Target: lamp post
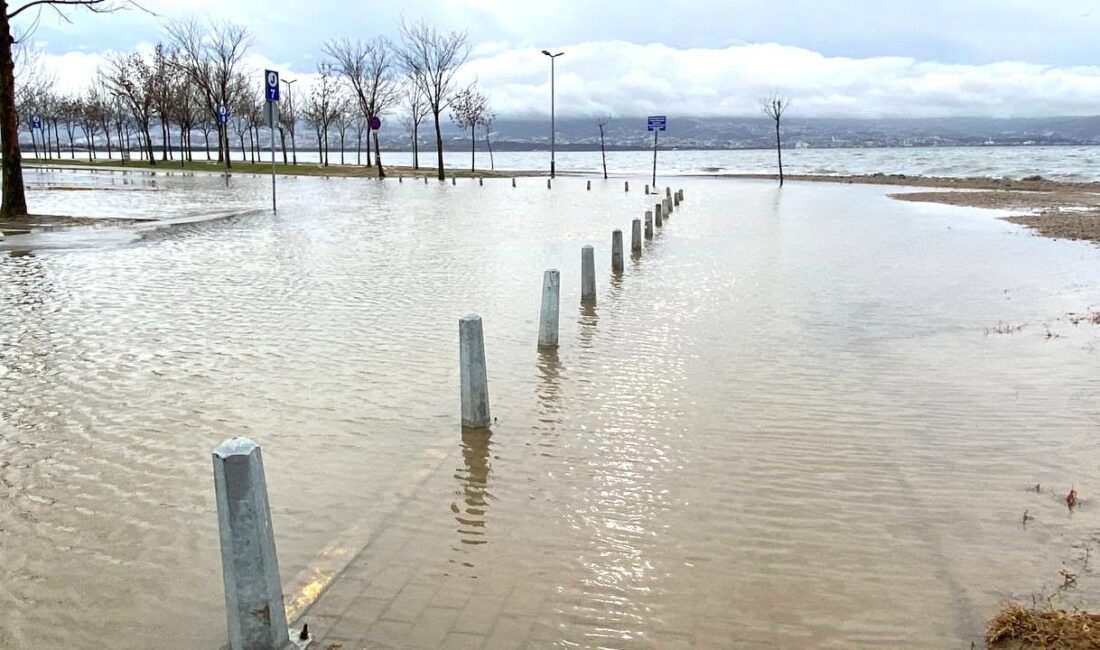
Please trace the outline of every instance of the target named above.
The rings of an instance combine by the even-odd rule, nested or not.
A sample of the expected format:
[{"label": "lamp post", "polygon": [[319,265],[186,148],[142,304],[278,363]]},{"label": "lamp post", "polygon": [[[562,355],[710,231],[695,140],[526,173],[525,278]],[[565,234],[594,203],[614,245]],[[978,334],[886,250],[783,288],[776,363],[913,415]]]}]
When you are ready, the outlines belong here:
[{"label": "lamp post", "polygon": [[[286,85],[288,98],[289,114],[292,119],[296,119],[296,115],[294,112],[291,89],[291,85],[297,81],[296,79],[294,80],[281,80]],[[292,160],[294,165],[297,165],[296,154],[296,145],[294,131],[295,125],[291,123],[290,132],[291,130],[292,150]]]},{"label": "lamp post", "polygon": [[555,178],[555,139],[556,135],[555,124],[555,91],[554,87],[555,79],[555,59],[565,53],[561,52],[554,54],[547,50],[543,50],[542,53],[551,58],[551,157],[550,174],[551,178]]}]

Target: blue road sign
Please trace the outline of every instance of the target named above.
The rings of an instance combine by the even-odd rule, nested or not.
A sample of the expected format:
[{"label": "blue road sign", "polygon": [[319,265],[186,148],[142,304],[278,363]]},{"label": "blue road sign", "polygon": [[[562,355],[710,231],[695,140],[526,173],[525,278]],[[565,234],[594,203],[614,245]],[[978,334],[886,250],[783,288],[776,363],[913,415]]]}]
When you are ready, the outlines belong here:
[{"label": "blue road sign", "polygon": [[224,106],[219,106],[217,110],[217,119],[219,123],[225,125],[228,121],[229,117],[229,113],[228,109]]},{"label": "blue road sign", "polygon": [[31,116],[30,123],[31,129],[35,129],[42,130],[42,118],[39,116]]},{"label": "blue road sign", "polygon": [[280,94],[279,75],[277,71],[269,70],[265,70],[265,93],[267,101],[272,101],[276,102],[280,100]]},{"label": "blue road sign", "polygon": [[649,116],[648,118],[647,131],[665,131],[667,126],[667,116]]}]

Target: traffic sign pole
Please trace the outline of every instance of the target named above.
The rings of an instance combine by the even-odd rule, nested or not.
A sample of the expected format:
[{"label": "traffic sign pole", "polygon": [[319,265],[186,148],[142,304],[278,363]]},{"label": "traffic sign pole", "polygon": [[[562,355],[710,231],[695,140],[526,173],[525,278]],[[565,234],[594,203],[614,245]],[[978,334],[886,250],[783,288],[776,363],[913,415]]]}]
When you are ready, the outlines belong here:
[{"label": "traffic sign pole", "polygon": [[277,213],[275,156],[275,132],[278,115],[277,106],[280,99],[280,84],[278,72],[273,70],[265,70],[265,84],[269,123],[271,134],[272,194],[272,201],[273,213]]},{"label": "traffic sign pole", "polygon": [[649,116],[647,120],[647,130],[654,132],[654,153],[652,179],[652,184],[656,189],[656,172],[657,164],[658,136],[659,132],[667,129],[667,116]]},{"label": "traffic sign pole", "polygon": [[656,188],[656,177],[657,161],[658,139],[659,130],[654,130],[654,140],[653,163],[652,180],[651,182],[653,187]]}]

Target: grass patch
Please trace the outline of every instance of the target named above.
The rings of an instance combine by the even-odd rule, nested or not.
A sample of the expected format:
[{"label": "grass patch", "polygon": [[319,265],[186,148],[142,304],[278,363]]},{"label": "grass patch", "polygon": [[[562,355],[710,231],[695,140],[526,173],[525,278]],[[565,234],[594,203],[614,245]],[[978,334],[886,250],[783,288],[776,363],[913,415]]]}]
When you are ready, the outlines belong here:
[{"label": "grass patch", "polygon": [[[148,170],[153,171],[189,171],[221,174],[225,172],[223,164],[215,161],[159,161],[154,165],[147,161],[89,160],[56,159],[52,160],[24,158],[23,162],[26,167],[65,167]],[[327,167],[317,163],[284,164],[279,160],[275,165],[276,175],[369,178],[378,178],[376,167],[348,165],[331,165]],[[487,178],[537,175],[535,172],[501,172],[485,170],[471,171],[467,169],[446,168],[446,177],[470,178],[483,177]],[[437,169],[424,167],[417,170],[404,166],[384,166],[387,177],[437,177]],[[229,174],[271,174],[272,163],[257,163],[234,161]]]},{"label": "grass patch", "polygon": [[1008,604],[990,621],[986,636],[987,646],[996,649],[1033,650],[1100,650],[1100,614],[1053,609],[1034,609],[1015,604]]}]

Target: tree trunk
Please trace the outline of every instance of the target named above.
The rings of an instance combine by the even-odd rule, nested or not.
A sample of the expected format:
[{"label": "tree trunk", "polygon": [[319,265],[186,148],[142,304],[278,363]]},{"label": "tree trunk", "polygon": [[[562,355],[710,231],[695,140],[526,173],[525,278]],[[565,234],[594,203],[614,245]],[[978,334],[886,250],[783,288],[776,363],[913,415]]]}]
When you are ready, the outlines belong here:
[{"label": "tree trunk", "polygon": [[490,135],[488,127],[486,133],[486,138],[487,148],[490,155],[491,171],[495,171],[495,163],[493,153],[491,146]]},{"label": "tree trunk", "polygon": [[279,131],[281,144],[282,156],[284,165],[285,167],[288,163],[286,145],[285,129],[280,126]]},{"label": "tree trunk", "polygon": [[37,141],[34,133],[34,129],[31,129],[32,146],[34,153],[34,158],[37,159],[38,157],[38,150]]},{"label": "tree trunk", "polygon": [[342,166],[345,165],[345,131],[341,130],[340,135],[340,163]]},{"label": "tree trunk", "polygon": [[67,131],[68,137],[70,144],[70,158],[75,161],[74,131],[67,126]]},{"label": "tree trunk", "polygon": [[108,161],[110,161],[112,157],[112,146],[110,130],[110,125],[105,122],[104,127],[108,157]]},{"label": "tree trunk", "polygon": [[380,149],[378,135],[378,131],[372,130],[375,148],[375,162],[378,178],[385,178],[385,172],[381,162]]},{"label": "tree trunk", "polygon": [[146,144],[146,150],[148,157],[151,166],[155,166],[155,157],[149,129],[149,122],[147,121],[142,125]]},{"label": "tree trunk", "polygon": [[608,178],[607,171],[606,159],[605,146],[604,129],[601,123],[600,128],[601,154],[603,169],[603,176],[605,180]]},{"label": "tree trunk", "polygon": [[436,136],[437,154],[437,161],[438,167],[437,174],[438,180],[443,181],[445,180],[445,174],[443,158],[443,146],[440,123],[440,114],[437,112],[433,112]]},{"label": "tree trunk", "polygon": [[160,124],[162,132],[162,148],[161,146],[162,162],[169,160],[168,159],[168,150],[170,143],[168,133],[168,127],[164,120],[160,120]]},{"label": "tree trunk", "polygon": [[211,154],[209,150],[209,130],[204,130],[204,145],[206,152],[206,158],[208,162],[211,161]]},{"label": "tree trunk", "polygon": [[419,170],[418,149],[418,125],[414,124],[413,128],[412,139],[413,165],[414,170]]},{"label": "tree trunk", "polygon": [[56,157],[59,161],[61,159],[60,140],[60,136],[58,126],[58,121],[54,118],[53,123],[54,139],[56,151]]},{"label": "tree trunk", "polygon": [[292,129],[290,133],[291,137],[292,157],[292,164],[296,166],[297,165],[296,152],[295,131]]},{"label": "tree trunk", "polygon": [[[361,166],[362,142],[362,132],[358,130],[357,135],[357,166]],[[368,144],[369,147],[369,141]]]},{"label": "tree trunk", "polygon": [[476,126],[471,127],[471,173],[475,172],[475,166],[476,136]]},{"label": "tree trunk", "polygon": [[14,40],[11,34],[6,2],[0,2],[0,25],[2,29],[0,49],[0,147],[2,155],[0,159],[0,176],[2,176],[2,203],[0,203],[0,218],[18,218],[27,216],[27,207],[22,173],[21,154],[18,139],[18,120],[15,103],[14,64],[12,50]]},{"label": "tree trunk", "polygon": [[780,135],[780,120],[776,118],[776,142],[778,162],[779,172],[779,178],[780,186],[782,187],[784,183],[784,175],[782,161],[782,157]]}]

